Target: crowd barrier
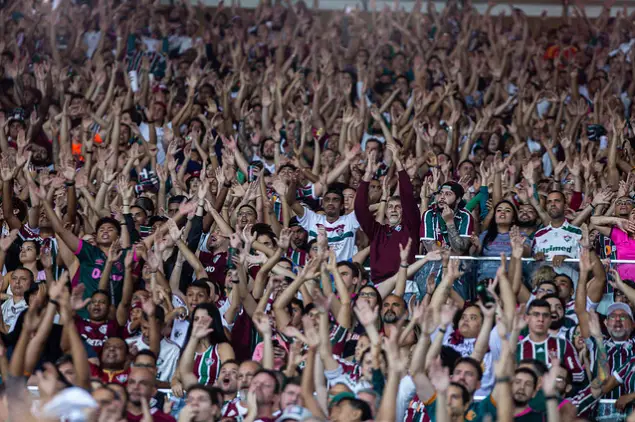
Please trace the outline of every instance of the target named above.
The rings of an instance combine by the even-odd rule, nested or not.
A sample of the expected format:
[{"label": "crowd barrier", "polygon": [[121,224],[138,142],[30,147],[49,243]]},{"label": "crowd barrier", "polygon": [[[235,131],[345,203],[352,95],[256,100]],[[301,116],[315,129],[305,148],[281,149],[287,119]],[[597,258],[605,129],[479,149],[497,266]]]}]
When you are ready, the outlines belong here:
[{"label": "crowd barrier", "polygon": [[[463,272],[463,276],[454,283],[453,287],[465,300],[477,300],[477,294],[479,283],[486,285],[488,279],[494,278],[500,265],[500,257],[485,257],[457,256],[450,259],[460,261],[459,269]],[[522,258],[522,266],[523,282],[531,291],[537,280],[552,279],[554,274],[564,274],[570,277],[576,287],[579,276],[579,259],[566,259],[560,267],[553,267],[552,262],[543,260],[539,261],[531,258]],[[436,285],[440,282],[443,275],[441,260],[426,263],[412,278],[407,293],[406,301],[413,295],[417,295],[420,299],[426,292],[426,285],[429,277],[434,277]],[[611,278],[609,269],[617,269],[621,275],[630,268],[635,269],[635,260],[612,260],[605,264],[607,278]],[[605,290],[606,295],[598,311],[602,312],[612,299],[612,287],[607,283]],[[424,255],[417,255],[416,259],[422,259]],[[507,258],[507,265],[509,265],[510,258]]]}]

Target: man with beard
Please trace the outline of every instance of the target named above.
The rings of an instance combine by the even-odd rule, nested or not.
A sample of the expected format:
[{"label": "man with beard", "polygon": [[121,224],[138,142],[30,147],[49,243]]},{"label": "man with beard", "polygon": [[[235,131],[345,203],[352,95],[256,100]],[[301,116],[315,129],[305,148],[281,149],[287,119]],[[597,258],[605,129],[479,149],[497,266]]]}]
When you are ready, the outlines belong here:
[{"label": "man with beard", "polygon": [[[362,229],[370,239],[370,256],[371,280],[376,285],[397,273],[400,263],[400,245],[405,247],[411,239],[414,246],[418,241],[418,228],[420,224],[420,215],[413,192],[413,186],[407,173],[404,169],[397,148],[392,144],[387,147],[392,151],[395,164],[398,172],[399,188],[399,197],[382,198],[381,202],[386,202],[386,216],[388,220],[388,225],[376,221],[369,209],[368,195],[370,182],[377,169],[376,161],[372,155],[369,159],[364,176],[359,186],[355,200],[355,213]],[[407,264],[414,262],[416,248],[411,247]]]},{"label": "man with beard", "polygon": [[521,232],[523,236],[529,239],[533,239],[534,235],[537,230],[539,226],[538,219],[538,214],[534,206],[530,204],[520,203],[518,207],[518,217],[517,222]]},{"label": "man with beard", "polygon": [[236,397],[230,402],[225,404],[222,412],[223,418],[244,418],[248,413],[247,397],[252,380],[257,372],[261,369],[261,365],[253,360],[243,362],[239,365],[237,378],[238,386],[238,391]]},{"label": "man with beard", "polygon": [[551,323],[549,329],[549,334],[554,337],[563,338],[567,339],[567,331],[576,326],[576,322],[565,316],[563,301],[559,298],[557,294],[548,294],[541,298],[549,303],[551,312]]},{"label": "man with beard", "polygon": [[526,359],[535,359],[544,362],[548,367],[553,359],[558,359],[571,371],[574,382],[582,382],[585,377],[585,373],[579,362],[577,355],[573,346],[569,341],[563,338],[557,338],[550,335],[550,329],[552,321],[552,317],[551,306],[549,302],[543,299],[535,299],[528,304],[525,317],[529,334],[517,343],[516,354],[517,362]]},{"label": "man with beard", "polygon": [[[530,369],[521,367],[516,369],[512,378],[511,382],[512,398],[514,406],[514,421],[522,422],[539,421],[543,421],[545,417],[544,414],[533,411],[529,406],[529,402],[536,394],[539,388],[537,375]],[[484,414],[492,414],[484,409]]]},{"label": "man with beard", "polygon": [[264,168],[273,174],[276,172],[275,159],[275,152],[277,147],[278,151],[280,149],[279,138],[277,143],[273,138],[267,138],[262,141],[260,147],[259,156],[254,156],[253,161],[261,162]]},{"label": "man with beard", "polygon": [[533,254],[538,259],[543,259],[552,260],[555,267],[561,266],[565,258],[579,258],[579,248],[582,232],[580,228],[572,225],[565,219],[565,215],[566,199],[563,193],[559,191],[553,191],[548,194],[546,204],[547,212],[551,220],[549,225],[539,230],[535,233],[533,245]]},{"label": "man with beard", "polygon": [[[128,422],[139,422],[144,420],[143,406],[148,406],[148,404],[156,392],[155,377],[154,372],[147,368],[143,368],[133,367],[130,372],[127,386],[128,398],[127,411],[126,415]],[[152,409],[151,413],[153,422],[176,422],[173,417],[164,413],[158,409]]]},{"label": "man with beard", "polygon": [[380,314],[383,322],[386,335],[388,335],[393,326],[398,323],[407,311],[406,305],[402,297],[391,294],[386,297],[383,302]]},{"label": "man with beard", "polygon": [[297,266],[304,266],[308,260],[309,254],[307,245],[308,233],[305,229],[301,227],[296,217],[294,217],[290,220],[289,227],[291,231],[291,239],[290,246],[285,255]]},{"label": "man with beard", "polygon": [[422,216],[420,234],[427,251],[431,252],[439,247],[448,247],[456,254],[462,255],[467,252],[471,244],[470,239],[474,229],[473,217],[464,207],[465,203],[462,199],[464,194],[464,188],[458,183],[451,180],[442,185],[440,190],[436,195],[436,202]]},{"label": "man with beard", "polygon": [[[558,408],[562,421],[573,421],[577,414],[577,410],[574,404],[569,400],[564,398],[573,390],[571,373],[565,368],[561,366],[556,366],[555,371],[557,372],[554,386],[558,401]],[[536,394],[529,403],[529,407],[535,411],[543,413],[547,411],[547,405],[544,393],[540,388],[542,386],[544,377],[548,370],[543,362],[528,359],[519,363],[518,367],[532,370],[538,377],[538,390]]]}]

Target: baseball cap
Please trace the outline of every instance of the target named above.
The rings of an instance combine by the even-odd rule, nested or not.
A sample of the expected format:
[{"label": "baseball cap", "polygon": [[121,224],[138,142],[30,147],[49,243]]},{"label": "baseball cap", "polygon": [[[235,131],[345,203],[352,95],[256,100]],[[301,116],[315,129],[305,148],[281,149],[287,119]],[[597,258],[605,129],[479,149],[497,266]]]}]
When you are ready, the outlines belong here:
[{"label": "baseball cap", "polygon": [[629,305],[620,302],[616,302],[608,306],[606,315],[608,316],[615,311],[620,310],[624,311],[625,312],[630,316],[631,320],[633,320],[633,314],[631,309]]},{"label": "baseball cap", "polygon": [[455,194],[457,203],[460,201],[464,194],[464,190],[462,186],[458,183],[454,181],[446,181],[441,187],[441,189],[445,188],[449,188]]},{"label": "baseball cap", "polygon": [[296,405],[291,405],[286,408],[283,412],[276,420],[276,422],[281,422],[289,420],[296,421],[301,421],[307,418],[312,416],[312,413],[303,407]]}]

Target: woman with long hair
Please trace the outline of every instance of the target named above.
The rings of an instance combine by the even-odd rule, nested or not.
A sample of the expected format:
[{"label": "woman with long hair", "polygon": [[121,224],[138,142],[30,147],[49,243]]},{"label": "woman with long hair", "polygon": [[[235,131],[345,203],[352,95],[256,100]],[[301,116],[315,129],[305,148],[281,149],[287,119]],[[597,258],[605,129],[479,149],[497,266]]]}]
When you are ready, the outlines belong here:
[{"label": "woman with long hair", "polygon": [[[508,256],[512,254],[511,235],[512,228],[517,225],[517,211],[513,203],[508,200],[502,200],[495,205],[494,210],[494,218],[490,219],[487,229],[478,236],[474,233],[471,238],[472,246],[470,252],[471,256],[499,257],[502,252]],[[499,264],[495,262],[488,266],[486,262],[479,266],[478,276],[478,280],[495,277]],[[531,252],[531,243],[527,238],[525,241],[523,256],[529,256]]]},{"label": "woman with long hair", "polygon": [[233,349],[225,336],[219,310],[211,303],[202,303],[197,306],[192,314],[186,338],[186,346],[182,352],[179,367],[182,385],[186,389],[195,384],[213,385],[219,373],[223,362],[236,358]]}]

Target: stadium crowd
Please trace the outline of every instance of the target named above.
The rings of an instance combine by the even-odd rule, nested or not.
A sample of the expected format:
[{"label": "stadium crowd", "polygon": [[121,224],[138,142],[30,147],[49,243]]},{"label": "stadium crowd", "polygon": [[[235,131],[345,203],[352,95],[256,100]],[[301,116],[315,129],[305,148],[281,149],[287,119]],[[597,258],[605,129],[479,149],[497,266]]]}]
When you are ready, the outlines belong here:
[{"label": "stadium crowd", "polygon": [[[0,178],[2,182],[0,400],[0,421],[189,422],[224,421],[447,422],[470,421],[597,421],[599,401],[611,398],[625,418],[635,407],[635,264],[611,262],[635,259],[635,115],[635,19],[626,8],[611,18],[612,0],[607,0],[599,17],[588,17],[581,1],[568,4],[569,16],[529,18],[518,9],[492,2],[482,15],[467,1],[449,0],[443,11],[417,0],[409,13],[398,2],[381,10],[370,0],[367,13],[353,8],[325,13],[300,1],[263,2],[254,10],[240,8],[240,2],[210,8],[184,1],[169,6],[146,0],[0,0]],[[491,257],[476,263],[459,257]]]}]

